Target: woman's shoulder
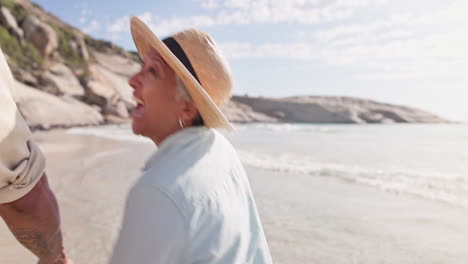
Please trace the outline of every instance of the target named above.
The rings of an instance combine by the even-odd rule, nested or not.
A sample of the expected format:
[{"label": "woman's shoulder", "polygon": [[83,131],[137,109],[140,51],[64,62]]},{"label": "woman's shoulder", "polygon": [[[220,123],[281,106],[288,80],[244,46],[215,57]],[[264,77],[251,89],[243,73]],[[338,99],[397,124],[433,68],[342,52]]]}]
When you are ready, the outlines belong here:
[{"label": "woman's shoulder", "polygon": [[143,175],[140,180],[144,184],[151,185],[159,189],[176,200],[190,200],[197,199],[196,197],[203,194],[204,190],[210,190],[212,185],[226,177],[230,171],[239,166],[237,155],[233,147],[222,134],[212,129],[206,129],[204,133],[195,137],[182,137],[176,142],[156,151],[148,161],[143,172]]}]

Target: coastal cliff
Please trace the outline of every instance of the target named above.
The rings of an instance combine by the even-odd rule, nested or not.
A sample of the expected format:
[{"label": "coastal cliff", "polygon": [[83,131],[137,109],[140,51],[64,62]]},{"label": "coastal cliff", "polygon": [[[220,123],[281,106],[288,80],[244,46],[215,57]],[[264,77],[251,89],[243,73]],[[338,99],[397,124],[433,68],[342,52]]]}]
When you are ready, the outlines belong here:
[{"label": "coastal cliff", "polygon": [[243,96],[233,96],[232,101],[243,107],[245,113],[255,113],[255,116],[251,114],[247,116],[246,120],[238,120],[247,122],[251,121],[264,122],[277,122],[300,123],[330,123],[353,124],[378,123],[447,123],[448,121],[435,115],[425,111],[408,107],[377,102],[372,100],[349,97],[329,96],[306,96],[275,99],[271,98],[263,98]]}]

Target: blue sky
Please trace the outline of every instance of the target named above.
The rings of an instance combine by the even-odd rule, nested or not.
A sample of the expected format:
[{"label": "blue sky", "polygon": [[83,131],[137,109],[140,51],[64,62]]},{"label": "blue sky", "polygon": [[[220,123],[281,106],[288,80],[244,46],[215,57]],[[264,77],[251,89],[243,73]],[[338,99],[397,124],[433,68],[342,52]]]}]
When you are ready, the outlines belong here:
[{"label": "blue sky", "polygon": [[127,1],[119,0],[109,1],[97,0],[91,1],[35,0],[46,10],[95,37],[112,41],[129,50],[134,50],[128,23],[130,15],[138,16],[149,25],[158,36],[163,37],[188,27],[196,27],[210,34],[220,45],[230,63],[235,79],[234,94],[243,94],[279,97],[302,95],[346,95],[372,99],[411,106],[427,110],[456,121],[468,121],[468,1],[464,0],[240,0],[173,0],[169,1],[139,0]]}]

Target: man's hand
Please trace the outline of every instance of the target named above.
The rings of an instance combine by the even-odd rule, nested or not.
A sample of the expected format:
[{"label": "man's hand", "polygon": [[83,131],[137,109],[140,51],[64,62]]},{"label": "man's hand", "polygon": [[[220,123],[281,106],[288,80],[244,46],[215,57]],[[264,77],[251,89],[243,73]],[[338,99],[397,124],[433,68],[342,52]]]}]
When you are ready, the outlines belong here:
[{"label": "man's hand", "polygon": [[27,194],[23,197],[13,202],[4,204],[0,204],[0,215],[4,220],[15,237],[21,244],[38,257],[40,264],[54,264],[71,263],[64,252],[61,229],[60,231],[60,219],[58,205],[54,195],[49,187],[45,173],[34,188]]}]

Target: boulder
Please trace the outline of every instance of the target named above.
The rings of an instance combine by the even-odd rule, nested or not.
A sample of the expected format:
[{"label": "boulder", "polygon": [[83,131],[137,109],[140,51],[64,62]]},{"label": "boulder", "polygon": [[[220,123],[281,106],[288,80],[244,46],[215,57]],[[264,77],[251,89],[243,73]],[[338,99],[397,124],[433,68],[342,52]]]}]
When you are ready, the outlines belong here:
[{"label": "boulder", "polygon": [[60,89],[57,85],[55,81],[51,78],[51,74],[49,72],[45,72],[40,75],[38,79],[39,82],[37,87],[36,88],[44,92],[54,95],[58,96],[62,96],[63,94]]},{"label": "boulder", "polygon": [[81,85],[79,81],[68,67],[63,64],[54,64],[48,69],[50,70],[41,75],[41,84],[45,87],[41,87],[41,90],[57,95],[82,96],[85,94],[84,89]]},{"label": "boulder", "polygon": [[103,53],[101,52],[93,52],[93,57],[95,58],[99,65],[111,72],[121,76],[128,78],[127,79],[133,75],[141,69],[141,65],[132,60],[127,57],[119,55]]},{"label": "boulder", "polygon": [[129,110],[135,106],[135,103],[133,99],[133,88],[130,87],[128,83],[128,77],[121,75],[111,71],[105,67],[100,65],[95,65],[95,69],[97,69],[101,75],[109,81],[109,84],[113,86],[116,92]]},{"label": "boulder", "polygon": [[21,73],[21,77],[17,79],[15,75],[15,79],[30,86],[37,87],[39,82],[35,75],[30,72],[22,70]]},{"label": "boulder", "polygon": [[76,42],[78,47],[78,53],[84,60],[88,61],[90,57],[89,58],[89,53],[85,42],[84,37],[80,36],[82,37],[78,38]]},{"label": "boulder", "polygon": [[73,35],[73,36],[69,43],[70,47],[82,58],[86,61],[90,60],[89,59],[89,55],[84,39],[85,38],[81,35]]},{"label": "boulder", "polygon": [[56,32],[48,25],[42,22],[36,17],[32,15],[28,15],[22,25],[25,39],[33,44],[41,53],[46,60],[58,46],[58,38]]},{"label": "boulder", "polygon": [[33,129],[48,129],[58,127],[68,127],[90,125],[98,125],[103,123],[103,118],[99,111],[92,107],[70,97],[58,97],[54,96],[17,82],[14,98],[18,106],[19,111],[23,116],[27,124]]},{"label": "boulder", "polygon": [[129,78],[141,69],[141,65],[126,57],[120,55],[103,53],[101,52],[93,52],[93,56],[97,62],[96,66],[103,75],[107,77],[115,88],[125,103],[128,109],[132,109],[135,105],[133,98],[133,89],[129,86],[128,82]]},{"label": "boulder", "polygon": [[15,18],[11,13],[9,9],[1,5],[0,10],[0,24],[4,25],[6,29],[10,31],[18,40],[22,44],[24,40],[24,34],[23,30],[19,27]]},{"label": "boulder", "polygon": [[97,65],[90,65],[89,69],[90,71],[90,75],[85,82],[85,94],[84,98],[87,103],[97,105],[101,107],[103,115],[114,115],[119,117],[128,118],[129,116],[127,108],[127,105],[123,99],[120,92],[116,88],[112,80],[108,78],[101,68]]},{"label": "boulder", "polygon": [[13,74],[15,79],[20,82],[28,85],[34,87],[38,87],[39,85],[39,81],[37,77],[41,74],[37,71],[29,71],[17,66],[16,64],[10,63],[12,64],[9,63],[10,68]]}]

